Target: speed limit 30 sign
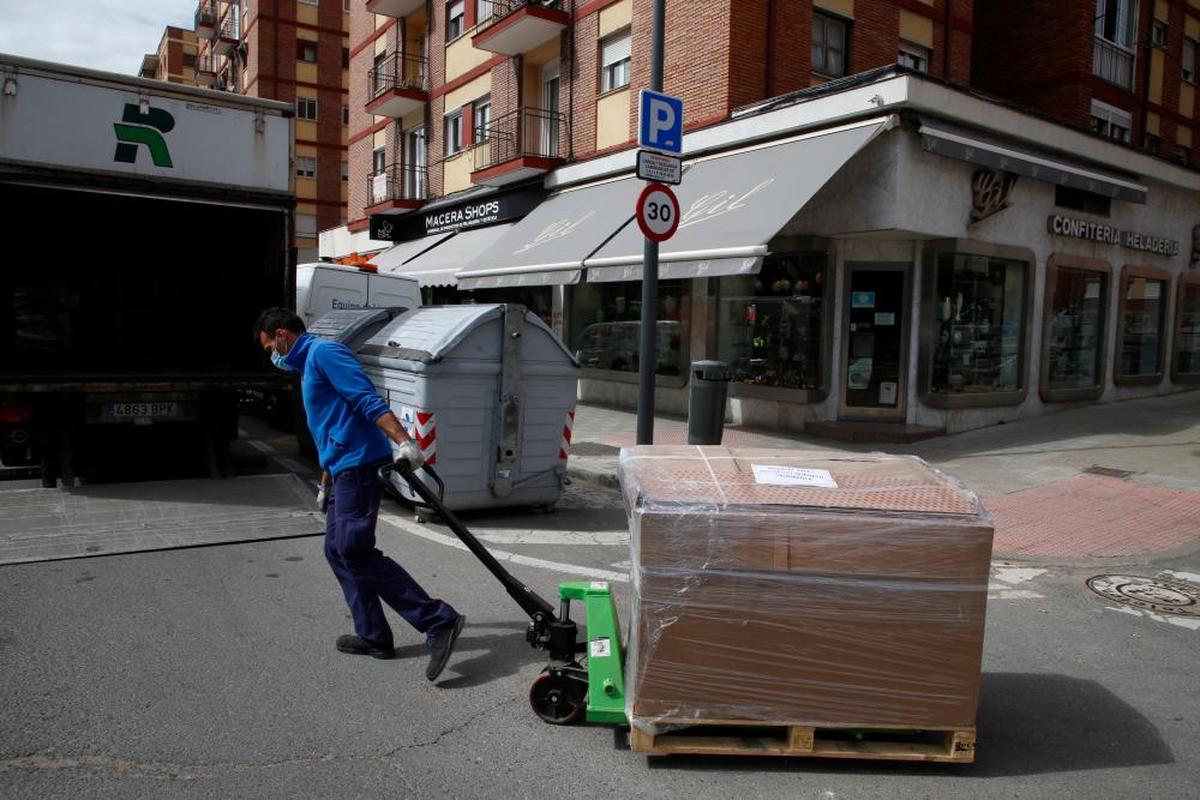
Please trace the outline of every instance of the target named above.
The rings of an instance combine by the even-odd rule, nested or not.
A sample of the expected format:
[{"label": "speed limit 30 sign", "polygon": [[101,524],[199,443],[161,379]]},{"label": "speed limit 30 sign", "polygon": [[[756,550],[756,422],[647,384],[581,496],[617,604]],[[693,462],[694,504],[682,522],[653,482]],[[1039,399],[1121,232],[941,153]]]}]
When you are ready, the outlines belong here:
[{"label": "speed limit 30 sign", "polygon": [[680,209],[676,196],[668,186],[657,183],[649,183],[638,197],[637,208],[637,221],[644,235],[653,241],[662,242],[671,238],[675,233],[679,225]]}]

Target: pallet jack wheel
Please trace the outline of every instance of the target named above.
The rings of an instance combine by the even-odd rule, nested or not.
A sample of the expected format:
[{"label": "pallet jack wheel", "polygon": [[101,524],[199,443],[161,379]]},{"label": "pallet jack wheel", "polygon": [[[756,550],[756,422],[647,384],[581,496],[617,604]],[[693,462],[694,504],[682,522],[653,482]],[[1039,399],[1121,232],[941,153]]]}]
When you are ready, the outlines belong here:
[{"label": "pallet jack wheel", "polygon": [[531,706],[535,714],[547,723],[557,725],[566,725],[577,721],[584,710],[585,695],[578,681],[558,672],[548,672],[541,675],[532,685],[529,693]]}]

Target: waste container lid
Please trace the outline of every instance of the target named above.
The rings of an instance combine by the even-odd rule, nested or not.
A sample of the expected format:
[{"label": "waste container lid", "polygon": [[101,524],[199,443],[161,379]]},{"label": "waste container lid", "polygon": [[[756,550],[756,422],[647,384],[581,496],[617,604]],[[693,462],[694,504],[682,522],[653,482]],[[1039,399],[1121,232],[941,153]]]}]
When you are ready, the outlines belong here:
[{"label": "waste container lid", "polygon": [[701,379],[718,381],[725,380],[729,380],[728,366],[725,362],[713,360],[693,361],[691,365],[693,375]]},{"label": "waste container lid", "polygon": [[[503,315],[504,304],[471,304],[452,306],[430,306],[409,310],[398,316],[368,340],[359,350],[359,354],[379,356],[428,364],[438,362],[456,349],[473,332],[484,325],[498,320]],[[539,330],[561,355],[564,362],[574,365],[575,360],[553,333],[534,313],[525,309],[526,337],[533,336],[534,332],[529,327]]]}]

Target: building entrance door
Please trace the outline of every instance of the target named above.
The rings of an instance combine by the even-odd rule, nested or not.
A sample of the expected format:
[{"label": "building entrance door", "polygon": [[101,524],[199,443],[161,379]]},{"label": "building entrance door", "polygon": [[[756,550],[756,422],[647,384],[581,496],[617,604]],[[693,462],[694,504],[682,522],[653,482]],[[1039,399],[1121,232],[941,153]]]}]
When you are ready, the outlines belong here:
[{"label": "building entrance door", "polygon": [[847,263],[846,272],[842,341],[841,387],[838,418],[905,422],[907,386],[907,349],[910,306],[910,270],[907,264],[859,264]]}]

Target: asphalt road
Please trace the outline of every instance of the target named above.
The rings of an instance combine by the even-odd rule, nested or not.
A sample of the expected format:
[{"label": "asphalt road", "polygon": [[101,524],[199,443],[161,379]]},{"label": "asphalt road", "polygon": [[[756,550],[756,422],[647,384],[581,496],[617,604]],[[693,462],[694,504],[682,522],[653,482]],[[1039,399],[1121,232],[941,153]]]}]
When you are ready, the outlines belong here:
[{"label": "asphalt road", "polygon": [[[0,798],[365,797],[547,798],[564,796],[819,798],[1193,797],[1200,782],[1200,631],[1111,609],[1082,583],[1099,567],[1048,565],[997,566],[989,614],[976,764],[968,766],[808,760],[676,758],[655,761],[618,747],[611,728],[546,726],[531,713],[525,693],[541,668],[540,655],[524,643],[522,614],[468,553],[447,545],[437,526],[416,526],[398,506],[389,507],[400,526],[381,524],[381,545],[424,583],[470,616],[455,658],[436,688],[424,680],[425,652],[417,635],[395,620],[402,658],[386,662],[338,654],[332,644],[351,624],[316,537],[0,567]],[[615,492],[578,481],[555,514],[475,516],[468,521],[499,551],[519,557],[512,569],[551,598],[557,582],[625,569],[624,519]],[[1195,555],[1125,568],[1146,575],[1165,569],[1200,573]],[[628,584],[615,583],[621,610],[628,613]]]}]

